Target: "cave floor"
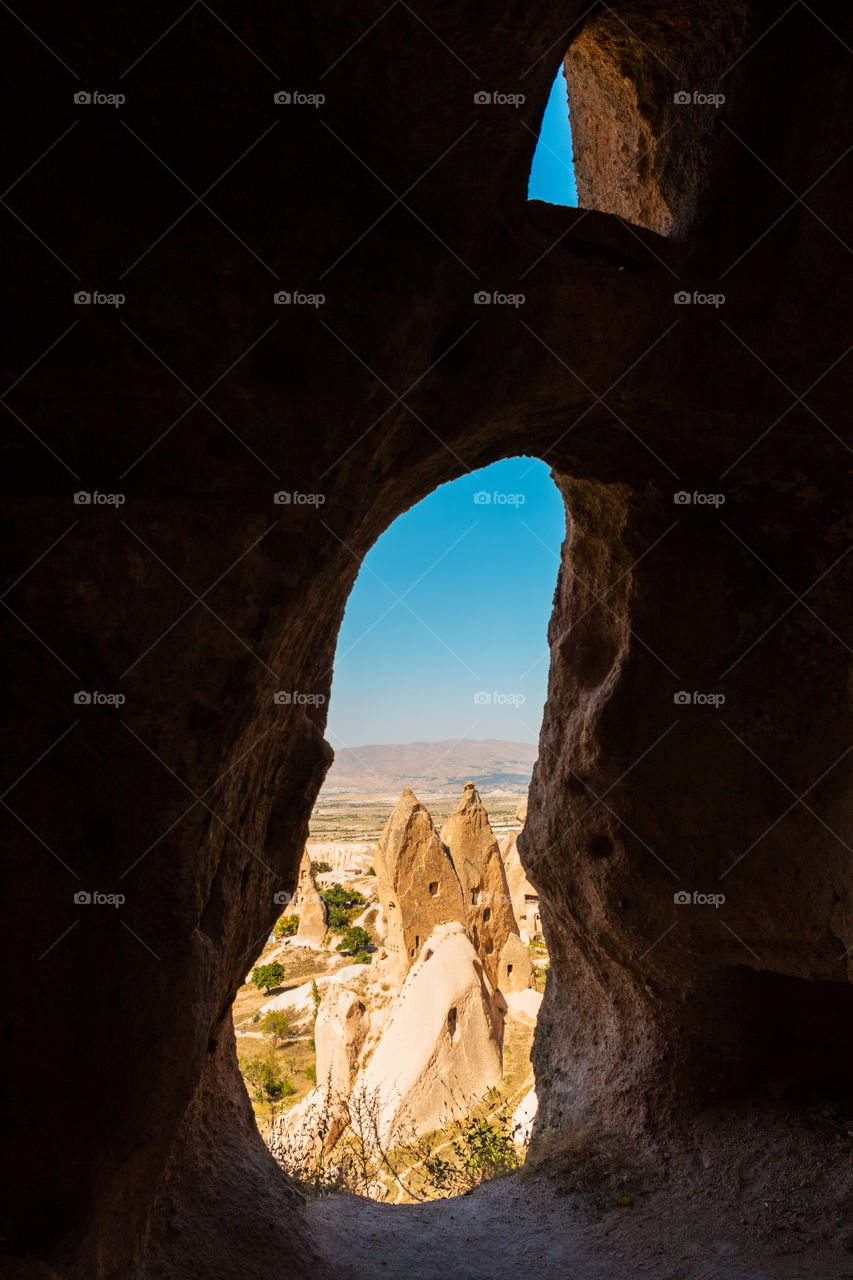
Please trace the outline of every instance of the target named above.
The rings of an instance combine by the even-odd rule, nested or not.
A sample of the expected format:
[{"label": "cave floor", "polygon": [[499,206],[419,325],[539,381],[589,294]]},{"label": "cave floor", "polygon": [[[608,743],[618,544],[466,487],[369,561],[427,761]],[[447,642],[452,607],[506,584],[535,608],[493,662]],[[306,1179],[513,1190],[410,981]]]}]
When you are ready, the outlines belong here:
[{"label": "cave floor", "polygon": [[744,1205],[742,1213],[709,1197],[659,1193],[636,1199],[634,1205],[596,1213],[544,1176],[498,1179],[467,1196],[415,1206],[392,1206],[343,1195],[314,1201],[307,1208],[310,1231],[333,1275],[343,1280],[447,1280],[458,1276],[470,1280],[540,1280],[629,1280],[633,1277],[653,1277],[657,1280],[831,1280],[853,1279],[853,1254],[842,1245],[813,1240],[808,1221],[799,1226],[779,1221],[780,1207]]},{"label": "cave floor", "polygon": [[415,1205],[389,1205],[347,1195],[309,1201],[305,1210],[311,1235],[335,1280],[519,1280],[632,1280],[643,1276],[662,1280],[853,1280],[853,1108],[848,1104],[791,1109],[756,1105],[707,1112],[686,1138],[661,1144],[658,1158],[614,1177],[589,1161],[576,1164],[571,1176],[529,1167],[512,1176],[495,1179],[466,1196]]}]

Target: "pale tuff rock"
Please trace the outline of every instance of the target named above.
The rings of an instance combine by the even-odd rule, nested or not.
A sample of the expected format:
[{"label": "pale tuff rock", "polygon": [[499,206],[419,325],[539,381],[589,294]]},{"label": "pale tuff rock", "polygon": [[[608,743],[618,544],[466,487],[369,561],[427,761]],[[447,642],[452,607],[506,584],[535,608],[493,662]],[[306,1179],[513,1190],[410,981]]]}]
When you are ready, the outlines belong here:
[{"label": "pale tuff rock", "polygon": [[[536,935],[541,933],[541,922],[539,914],[539,897],[538,892],[527,877],[521,861],[517,845],[518,833],[513,833],[505,838],[501,845],[500,850],[514,914],[522,940],[527,943]],[[524,824],[527,814],[527,797],[523,797],[516,811],[516,818]]]},{"label": "pale tuff rock", "polygon": [[[408,788],[387,820],[374,860],[379,905],[368,908],[360,918],[372,928],[381,920],[385,937],[370,966],[349,965],[324,980],[323,997],[316,1023],[317,1085],[304,1101],[277,1120],[269,1143],[274,1154],[293,1149],[327,1156],[348,1124],[356,1124],[364,1106],[376,1121],[380,1143],[392,1145],[412,1133],[423,1133],[461,1117],[492,1088],[501,1085],[504,1014],[533,1024],[540,1001],[527,949],[518,932],[500,852],[476,787],[466,784],[458,809],[446,822],[441,842],[428,811]],[[309,876],[300,879],[300,903],[304,910],[314,887]],[[303,1008],[308,990],[299,990],[298,1008]]]},{"label": "pale tuff rock", "polygon": [[507,1008],[507,1016],[523,1022],[532,1027],[536,1026],[544,994],[531,988],[519,991],[511,991],[505,994],[505,1000]]},{"label": "pale tuff rock", "polygon": [[435,926],[452,921],[465,922],[462,889],[452,861],[438,836],[429,813],[410,790],[406,789],[392,812],[381,836],[374,863],[377,879],[377,889],[386,926],[386,947],[401,980],[415,960],[426,938]]},{"label": "pale tuff rock", "polygon": [[301,861],[297,886],[296,903],[299,915],[299,927],[296,936],[297,943],[320,947],[326,932],[326,908],[318,893],[311,873],[309,852],[306,848]]},{"label": "pale tuff rock", "polygon": [[467,930],[475,948],[481,958],[491,984],[497,987],[500,956],[507,939],[512,934],[518,934],[502,859],[484,807],[474,784],[466,781],[459,807],[446,821],[441,832],[442,841],[449,847],[451,857],[463,889]]},{"label": "pale tuff rock", "polygon": [[495,994],[461,922],[439,924],[424,940],[420,955],[410,970],[390,1021],[355,1087],[380,1097],[379,1132],[385,1141],[398,1123],[412,1123],[420,1133],[442,1126],[449,1117],[461,1117],[490,1087],[497,1087],[502,1079],[502,1019]]},{"label": "pale tuff rock", "polygon": [[508,937],[501,951],[498,968],[498,987],[504,995],[514,992],[518,992],[535,987],[535,975],[527,949],[518,934],[512,933]]},{"label": "pale tuff rock", "polygon": [[306,849],[312,861],[327,862],[337,875],[365,875],[373,863],[376,846],[371,842],[310,841]]},{"label": "pale tuff rock", "polygon": [[336,984],[326,989],[318,1011],[314,1029],[316,1052],[317,1085],[303,1100],[275,1121],[268,1142],[272,1154],[280,1156],[285,1152],[326,1157],[334,1147],[349,1121],[347,1102],[367,1034],[369,1022],[360,992]]},{"label": "pale tuff rock", "polygon": [[333,1087],[341,1092],[348,1092],[358,1066],[358,1060],[367,1032],[368,1025],[365,1008],[358,992],[346,987],[338,989],[332,987],[321,1001],[315,1025],[317,1082],[331,1080]]},{"label": "pale tuff rock", "polygon": [[538,1108],[538,1100],[535,1088],[532,1088],[524,1097],[514,1112],[512,1124],[512,1135],[514,1143],[525,1148],[529,1143]]}]

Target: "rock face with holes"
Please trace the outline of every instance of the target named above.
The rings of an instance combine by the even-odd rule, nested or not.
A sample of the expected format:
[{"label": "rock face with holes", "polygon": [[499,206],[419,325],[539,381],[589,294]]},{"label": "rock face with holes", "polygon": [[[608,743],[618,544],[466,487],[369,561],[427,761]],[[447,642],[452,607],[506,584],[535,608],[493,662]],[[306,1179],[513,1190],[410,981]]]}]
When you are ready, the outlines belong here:
[{"label": "rock face with holes", "polygon": [[381,837],[374,861],[377,879],[377,888],[386,924],[385,945],[401,981],[415,960],[428,936],[436,926],[454,921],[464,923],[465,919],[462,890],[454,865],[436,831],[430,814],[410,790],[406,788],[391,814]]},{"label": "rock face with holes", "polygon": [[309,852],[306,847],[300,865],[295,903],[299,916],[299,924],[296,936],[296,942],[315,947],[320,946],[325,936],[327,928],[327,918],[326,907],[316,887],[311,869]]},{"label": "rock face with holes", "polygon": [[[407,788],[390,814],[375,854],[376,885],[384,929],[384,946],[358,974],[359,990],[326,988],[316,1025],[317,1086],[304,1100],[276,1122],[269,1148],[286,1164],[286,1152],[315,1150],[324,1156],[332,1150],[353,1115],[379,1109],[382,1142],[392,1135],[420,1134],[464,1113],[501,1079],[504,997],[536,986],[532,966],[513,920],[497,846],[477,790],[469,782],[449,826],[457,851],[456,862],[437,833],[428,811]],[[457,864],[475,901],[467,911]],[[359,1071],[360,1054],[368,1064]]]},{"label": "rock face with holes", "polygon": [[499,848],[477,789],[472,782],[467,781],[457,810],[444,823],[441,834],[442,841],[448,846],[462,889],[465,907],[466,929],[493,985],[497,987],[501,952],[509,936],[518,932]]},{"label": "rock face with holes", "polygon": [[441,1127],[448,1119],[462,1117],[487,1090],[501,1084],[503,1019],[494,990],[461,922],[437,925],[426,938],[418,958],[410,969],[389,1023],[355,1087],[379,1099],[378,1121],[382,1140],[388,1142],[410,1130],[420,1133]]},{"label": "rock face with holes", "polygon": [[500,952],[497,975],[497,986],[503,994],[525,990],[536,987],[534,970],[526,947],[518,933],[509,933]]}]

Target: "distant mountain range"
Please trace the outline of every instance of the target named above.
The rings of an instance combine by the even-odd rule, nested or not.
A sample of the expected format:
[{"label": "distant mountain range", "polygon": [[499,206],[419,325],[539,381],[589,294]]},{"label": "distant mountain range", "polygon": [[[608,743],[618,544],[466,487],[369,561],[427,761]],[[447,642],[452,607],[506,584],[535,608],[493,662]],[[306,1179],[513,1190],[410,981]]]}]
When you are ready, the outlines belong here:
[{"label": "distant mountain range", "polygon": [[440,795],[457,793],[469,778],[483,792],[504,791],[521,794],[527,790],[538,749],[535,745],[497,740],[462,740],[402,744],[370,745],[338,750],[323,788],[323,795],[396,795],[407,786],[417,793]]}]

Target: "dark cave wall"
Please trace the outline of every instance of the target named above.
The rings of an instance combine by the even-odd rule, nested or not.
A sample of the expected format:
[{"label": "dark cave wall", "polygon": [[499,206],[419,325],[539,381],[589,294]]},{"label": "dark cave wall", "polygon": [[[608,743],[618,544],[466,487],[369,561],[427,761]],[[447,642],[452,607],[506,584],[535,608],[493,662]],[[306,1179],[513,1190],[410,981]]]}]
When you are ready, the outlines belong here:
[{"label": "dark cave wall", "polygon": [[[324,714],[273,703],[275,689],[328,694],[336,633],[361,555],[400,512],[461,471],[522,451],[545,457],[562,479],[574,528],[552,621],[553,670],[525,845],[555,960],[538,1049],[544,1128],[562,1115],[607,1132],[638,1134],[701,1103],[703,1056],[724,1092],[745,1060],[760,1074],[762,1032],[748,1033],[752,969],[832,983],[844,979],[851,921],[841,763],[797,806],[730,875],[732,915],[689,907],[672,932],[674,882],[647,849],[669,861],[687,888],[702,888],[779,817],[792,798],[749,753],[749,747],[799,796],[847,747],[846,548],[849,252],[843,243],[848,182],[849,85],[843,46],[801,8],[773,28],[769,6],[749,6],[742,39],[749,52],[727,78],[727,110],[713,121],[700,194],[682,191],[683,226],[676,240],[624,225],[612,214],[524,204],[525,185],[541,111],[579,6],[509,6],[481,17],[440,3],[419,11],[441,39],[398,7],[351,49],[382,6],[219,11],[261,62],[200,6],[152,48],[176,15],[161,3],[106,23],[95,8],[52,16],[43,33],[79,81],[7,14],[13,97],[23,125],[11,141],[11,182],[51,148],[10,194],[9,239],[17,268],[7,382],[8,710],[9,963],[28,977],[9,991],[7,1040],[15,1067],[5,1235],[14,1257],[47,1260],[63,1278],[185,1275],[189,1248],[201,1275],[225,1274],[235,1239],[258,1228],[248,1183],[275,1219],[256,1274],[286,1242],[293,1271],[313,1265],[294,1197],[267,1159],[246,1113],[225,1028],[231,1001],[277,914],[274,891],[292,886],[311,807],[331,755],[322,738]],[[62,1068],[48,1097],[21,1048],[35,1009],[49,1007]],[[726,716],[692,705],[665,740],[634,764],[678,713],[669,667],[686,689],[724,688]],[[73,112],[75,88],[117,84],[125,68],[126,106]],[[666,6],[671,22],[710,44],[717,30],[701,5]],[[274,89],[325,87],[324,108],[273,108]],[[527,95],[520,110],[474,106],[483,84]],[[520,312],[472,304],[478,288],[525,292]],[[125,292],[121,310],[73,305],[79,287]],[[274,306],[278,288],[325,293],[321,309]],[[675,506],[675,491],[725,492],[722,509]],[[674,305],[679,289],[725,292],[724,308]],[[79,689],[124,693],[121,708],[74,705]],[[77,890],[124,893],[120,909],[74,904]],[[274,504],[275,491],[322,492],[322,507]],[[123,506],[74,505],[77,490],[122,493]],[[845,10],[818,4],[820,15],[851,44]],[[814,193],[800,206],[764,165]],[[596,1083],[605,1069],[615,1081],[610,1102]],[[722,682],[724,666],[757,645]]]}]

